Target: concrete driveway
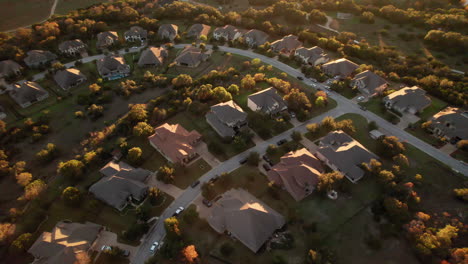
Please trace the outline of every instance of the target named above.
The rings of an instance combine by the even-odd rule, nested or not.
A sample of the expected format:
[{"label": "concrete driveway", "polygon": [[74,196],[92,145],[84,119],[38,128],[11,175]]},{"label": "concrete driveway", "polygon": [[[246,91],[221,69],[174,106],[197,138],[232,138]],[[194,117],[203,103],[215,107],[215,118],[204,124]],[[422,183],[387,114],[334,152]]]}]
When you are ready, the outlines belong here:
[{"label": "concrete driveway", "polygon": [[211,154],[206,143],[205,142],[201,142],[196,146],[196,150],[199,155],[212,167],[216,167],[217,166],[221,163],[215,156]]},{"label": "concrete driveway", "polygon": [[401,118],[400,116],[400,122],[396,125],[400,128],[403,129],[403,130],[407,128],[409,124],[412,124],[418,122],[420,119],[421,118],[417,116],[412,114],[406,113],[408,114],[404,114]]},{"label": "concrete driveway", "polygon": [[96,256],[96,260],[97,258],[101,252],[101,249],[103,245],[110,246],[115,246],[121,248],[119,249],[128,250],[130,253],[130,257],[132,257],[138,251],[138,247],[131,246],[126,244],[120,243],[117,240],[117,234],[114,233],[109,231],[102,231],[94,244],[92,248],[92,250],[99,252],[100,253]]},{"label": "concrete driveway", "polygon": [[174,185],[170,184],[166,184],[162,182],[157,180],[156,175],[156,173],[153,173],[149,178],[148,182],[147,183],[149,186],[156,187],[162,191],[176,199],[183,193],[183,190],[179,188]]}]

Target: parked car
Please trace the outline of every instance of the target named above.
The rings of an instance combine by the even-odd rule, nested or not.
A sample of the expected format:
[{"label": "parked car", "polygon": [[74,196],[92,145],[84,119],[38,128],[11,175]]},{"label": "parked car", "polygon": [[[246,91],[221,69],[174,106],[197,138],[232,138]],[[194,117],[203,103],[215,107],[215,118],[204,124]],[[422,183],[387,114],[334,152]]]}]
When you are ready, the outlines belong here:
[{"label": "parked car", "polygon": [[281,139],[283,140],[279,140],[277,143],[278,146],[280,146],[286,143],[288,141],[285,139]]},{"label": "parked car", "polygon": [[367,111],[367,108],[364,106],[360,106],[360,109],[364,111]]},{"label": "parked car", "polygon": [[110,246],[104,245],[101,247],[101,251],[107,251],[112,250],[112,247]]},{"label": "parked car", "polygon": [[214,183],[215,182],[219,179],[219,175],[217,175],[215,176],[209,180],[210,183]]},{"label": "parked car", "polygon": [[154,253],[159,247],[159,243],[155,241],[151,246],[150,249],[150,251]]},{"label": "parked car", "polygon": [[265,155],[263,155],[262,158],[271,166],[273,166],[273,163],[269,157]]},{"label": "parked car", "polygon": [[177,208],[173,215],[173,216],[177,216],[184,211],[184,207],[180,207],[178,208]]},{"label": "parked car", "polygon": [[304,78],[300,76],[297,76],[297,79],[302,81],[303,79],[304,81]]},{"label": "parked car", "polygon": [[365,99],[364,96],[359,96],[358,98],[357,96],[357,101],[359,101],[359,102],[364,100]]},{"label": "parked car", "polygon": [[322,89],[321,88],[317,88],[317,91],[322,91]]},{"label": "parked car", "polygon": [[295,118],[296,116],[297,115],[293,112],[289,112],[289,114],[291,118]]},{"label": "parked car", "polygon": [[271,170],[271,168],[269,164],[264,163],[263,165],[262,165],[265,170],[267,171]]},{"label": "parked car", "polygon": [[205,206],[210,207],[212,206],[212,202],[206,199],[203,199],[202,202]]},{"label": "parked car", "polygon": [[238,162],[241,164],[245,164],[247,162],[248,158],[247,157],[242,159]]},{"label": "parked car", "polygon": [[191,184],[192,189],[193,188],[195,188],[198,184],[199,186],[200,181],[198,180],[194,182]]},{"label": "parked car", "polygon": [[130,251],[126,250],[123,250],[123,256],[125,257],[129,257],[130,255]]}]

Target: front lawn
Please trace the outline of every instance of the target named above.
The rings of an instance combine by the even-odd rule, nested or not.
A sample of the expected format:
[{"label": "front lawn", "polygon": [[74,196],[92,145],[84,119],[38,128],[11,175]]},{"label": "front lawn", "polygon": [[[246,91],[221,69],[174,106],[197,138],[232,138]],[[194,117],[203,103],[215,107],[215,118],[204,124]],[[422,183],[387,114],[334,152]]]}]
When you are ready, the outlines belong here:
[{"label": "front lawn", "polygon": [[356,129],[356,133],[349,135],[352,137],[363,145],[371,151],[375,153],[376,149],[376,141],[370,137],[368,128],[368,124],[367,119],[362,116],[358,114],[345,114],[341,116],[340,116],[335,119],[337,121],[345,120],[347,119],[352,120],[353,124]]},{"label": "front lawn", "polygon": [[422,120],[429,120],[432,116],[448,106],[449,105],[445,102],[435,97],[427,95],[428,96],[431,98],[431,105],[425,109],[424,109],[422,113],[419,114]]},{"label": "front lawn", "polygon": [[278,147],[277,148],[275,152],[267,155],[273,163],[274,164],[276,164],[280,162],[280,158],[287,153],[291,151],[300,149],[304,147],[303,145],[295,141],[291,140]]},{"label": "front lawn", "polygon": [[368,110],[378,115],[384,119],[394,124],[395,124],[399,123],[400,119],[399,117],[389,112],[386,108],[382,101],[382,97],[372,97],[374,98],[370,98],[367,102],[362,102],[358,104],[367,108],[367,110]]},{"label": "front lawn", "polygon": [[175,166],[174,180],[173,184],[178,187],[182,189],[186,189],[188,187],[199,178],[204,174],[211,170],[211,166],[202,158],[199,159],[186,167],[182,166]]}]

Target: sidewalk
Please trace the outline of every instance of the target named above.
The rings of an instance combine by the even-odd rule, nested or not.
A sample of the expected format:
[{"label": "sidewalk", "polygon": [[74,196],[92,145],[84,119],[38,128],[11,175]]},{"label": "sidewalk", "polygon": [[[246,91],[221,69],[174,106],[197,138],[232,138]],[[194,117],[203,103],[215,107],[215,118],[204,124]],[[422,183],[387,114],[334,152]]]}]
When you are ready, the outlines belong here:
[{"label": "sidewalk", "polygon": [[176,199],[185,191],[171,184],[166,184],[157,180],[156,177],[156,173],[153,173],[150,177],[148,181],[148,185],[153,187],[157,187],[157,188],[173,197],[175,199]]}]

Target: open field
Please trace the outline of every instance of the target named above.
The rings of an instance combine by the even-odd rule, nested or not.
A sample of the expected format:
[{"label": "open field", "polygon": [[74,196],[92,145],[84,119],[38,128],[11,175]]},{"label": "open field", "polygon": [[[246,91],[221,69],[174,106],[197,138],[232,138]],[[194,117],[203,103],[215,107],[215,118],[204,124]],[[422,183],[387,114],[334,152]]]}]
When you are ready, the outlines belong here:
[{"label": "open field", "polygon": [[47,18],[50,12],[54,0],[0,0],[0,31],[4,31],[11,30],[16,28],[30,25],[41,21]]},{"label": "open field", "polygon": [[71,11],[82,8],[85,8],[94,4],[106,2],[109,2],[109,0],[78,0],[80,1],[72,0],[58,0],[58,3],[55,12],[55,14],[62,14],[60,15],[66,14]]}]

